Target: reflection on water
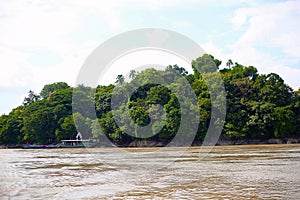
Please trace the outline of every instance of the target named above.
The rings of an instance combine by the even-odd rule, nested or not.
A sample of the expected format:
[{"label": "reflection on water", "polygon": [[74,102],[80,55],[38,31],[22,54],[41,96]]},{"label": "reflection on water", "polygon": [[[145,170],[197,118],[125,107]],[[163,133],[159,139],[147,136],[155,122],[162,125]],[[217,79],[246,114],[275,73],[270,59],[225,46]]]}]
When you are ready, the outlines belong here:
[{"label": "reflection on water", "polygon": [[[190,148],[187,153],[178,157],[179,148],[174,148],[166,152],[154,154],[147,154],[147,151],[153,151],[153,149],[134,149],[135,157],[112,149],[93,149],[94,155],[84,149],[5,150],[0,150],[1,163],[0,168],[0,199],[107,199],[227,199],[299,199],[300,195],[300,145],[250,145],[248,146],[236,146],[216,147],[203,159],[199,159],[199,148]],[[167,165],[161,165],[170,161],[174,161]]]}]

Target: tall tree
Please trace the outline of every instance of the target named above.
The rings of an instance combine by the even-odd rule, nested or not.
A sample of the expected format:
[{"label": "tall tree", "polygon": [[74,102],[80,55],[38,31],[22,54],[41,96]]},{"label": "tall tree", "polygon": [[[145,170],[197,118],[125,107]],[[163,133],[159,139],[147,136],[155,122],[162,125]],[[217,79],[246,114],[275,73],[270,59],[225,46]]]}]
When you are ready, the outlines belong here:
[{"label": "tall tree", "polygon": [[129,78],[134,79],[134,78],[136,75],[136,71],[135,70],[131,70],[129,74]]},{"label": "tall tree", "polygon": [[40,95],[42,98],[46,98],[54,92],[60,90],[64,90],[70,88],[70,87],[67,83],[63,82],[56,82],[58,83],[49,84],[45,85],[42,90],[41,89]]},{"label": "tall tree", "polygon": [[40,96],[36,94],[31,90],[29,90],[28,95],[28,96],[24,98],[23,104],[24,106],[29,105],[39,100],[40,98]]},{"label": "tall tree", "polygon": [[231,59],[229,59],[226,64],[226,66],[230,69],[233,64],[233,63]]},{"label": "tall tree", "polygon": [[290,104],[292,99],[293,94],[293,90],[289,86],[285,84],[283,79],[278,75],[274,73],[271,73],[267,75],[261,75],[257,77],[255,82],[254,85],[254,89],[259,92],[258,93],[257,100],[259,101],[263,101],[273,103],[278,106],[286,106]]},{"label": "tall tree", "polygon": [[121,86],[122,85],[125,83],[125,79],[123,75],[118,75],[116,79],[116,83],[115,81],[116,84]]},{"label": "tall tree", "polygon": [[23,126],[23,120],[22,118],[23,108],[24,107],[20,106],[11,111],[8,115],[4,115],[0,116],[0,144],[19,144],[24,142],[23,138],[23,134],[21,130]]}]

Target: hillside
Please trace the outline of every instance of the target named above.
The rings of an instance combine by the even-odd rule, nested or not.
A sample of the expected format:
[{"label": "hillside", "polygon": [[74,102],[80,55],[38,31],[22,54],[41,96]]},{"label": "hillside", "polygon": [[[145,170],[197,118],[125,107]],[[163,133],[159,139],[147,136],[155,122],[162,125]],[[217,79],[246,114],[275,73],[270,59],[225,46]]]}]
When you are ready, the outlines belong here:
[{"label": "hillside", "polygon": [[[178,66],[168,66],[162,71],[150,68],[140,72],[130,71],[130,81],[125,82],[123,74],[118,76],[115,84],[93,88],[82,85],[73,88],[62,82],[46,85],[40,93],[36,95],[32,90],[24,100],[23,105],[18,106],[8,114],[0,116],[0,144],[6,145],[11,144],[23,144],[27,142],[34,144],[56,143],[63,139],[74,139],[79,130],[85,138],[101,138],[105,135],[113,143],[120,146],[132,146],[140,140],[152,142],[163,146],[173,140],[178,132],[182,133],[176,144],[181,145],[188,141],[191,137],[195,144],[200,144],[204,139],[210,124],[212,111],[219,113],[226,113],[225,121],[214,119],[213,126],[223,126],[221,138],[225,140],[264,140],[276,138],[280,139],[287,138],[300,138],[300,88],[296,91],[289,87],[280,76],[274,73],[266,74],[259,74],[254,66],[244,66],[229,60],[225,69],[217,69],[222,62],[209,55],[205,54],[192,62],[193,74],[189,74],[185,69]],[[212,107],[211,94],[214,94],[215,99],[226,97],[225,101],[219,101],[227,104]],[[216,95],[212,90],[219,90],[224,84],[225,90]],[[223,83],[217,81],[216,76],[221,76]],[[196,99],[188,93],[191,88]],[[169,83],[164,85],[159,83]]]}]

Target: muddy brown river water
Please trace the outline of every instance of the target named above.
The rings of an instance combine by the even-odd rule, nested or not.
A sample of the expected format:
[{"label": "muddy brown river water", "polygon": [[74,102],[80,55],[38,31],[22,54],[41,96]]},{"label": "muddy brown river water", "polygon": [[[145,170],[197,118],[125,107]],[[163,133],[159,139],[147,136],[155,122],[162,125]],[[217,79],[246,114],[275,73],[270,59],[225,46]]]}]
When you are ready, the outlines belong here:
[{"label": "muddy brown river water", "polygon": [[0,149],[0,199],[139,199],[296,199],[300,199],[300,144],[296,145],[256,145],[234,146],[219,146],[209,150],[207,154],[199,154],[199,148],[163,148],[168,150],[159,152],[157,148],[149,149],[119,149],[115,148],[83,149],[38,149],[34,150],[12,149]]}]

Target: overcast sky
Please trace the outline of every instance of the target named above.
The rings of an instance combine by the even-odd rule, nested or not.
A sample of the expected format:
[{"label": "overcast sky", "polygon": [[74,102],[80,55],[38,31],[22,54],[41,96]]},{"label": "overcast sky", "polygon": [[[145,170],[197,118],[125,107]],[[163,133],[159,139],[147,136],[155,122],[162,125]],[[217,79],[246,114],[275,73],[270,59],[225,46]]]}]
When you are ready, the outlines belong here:
[{"label": "overcast sky", "polygon": [[[169,29],[185,35],[195,41],[208,53],[223,61],[223,67],[229,58],[242,64],[256,66],[261,74],[273,72],[278,73],[292,88],[296,89],[300,87],[300,1],[229,1],[205,0],[201,1],[189,0],[182,1],[172,0],[155,0],[143,1],[139,0],[101,1],[76,0],[52,1],[0,0],[0,93],[1,97],[0,114],[8,114],[11,109],[21,104],[30,88],[38,94],[45,84],[63,81],[73,86],[80,68],[87,57],[95,48],[108,39],[123,32],[141,28],[158,28]],[[141,64],[145,59],[141,56],[132,56]],[[176,59],[170,58],[170,64],[175,64]],[[115,75],[111,73],[111,82],[114,82]]]}]

